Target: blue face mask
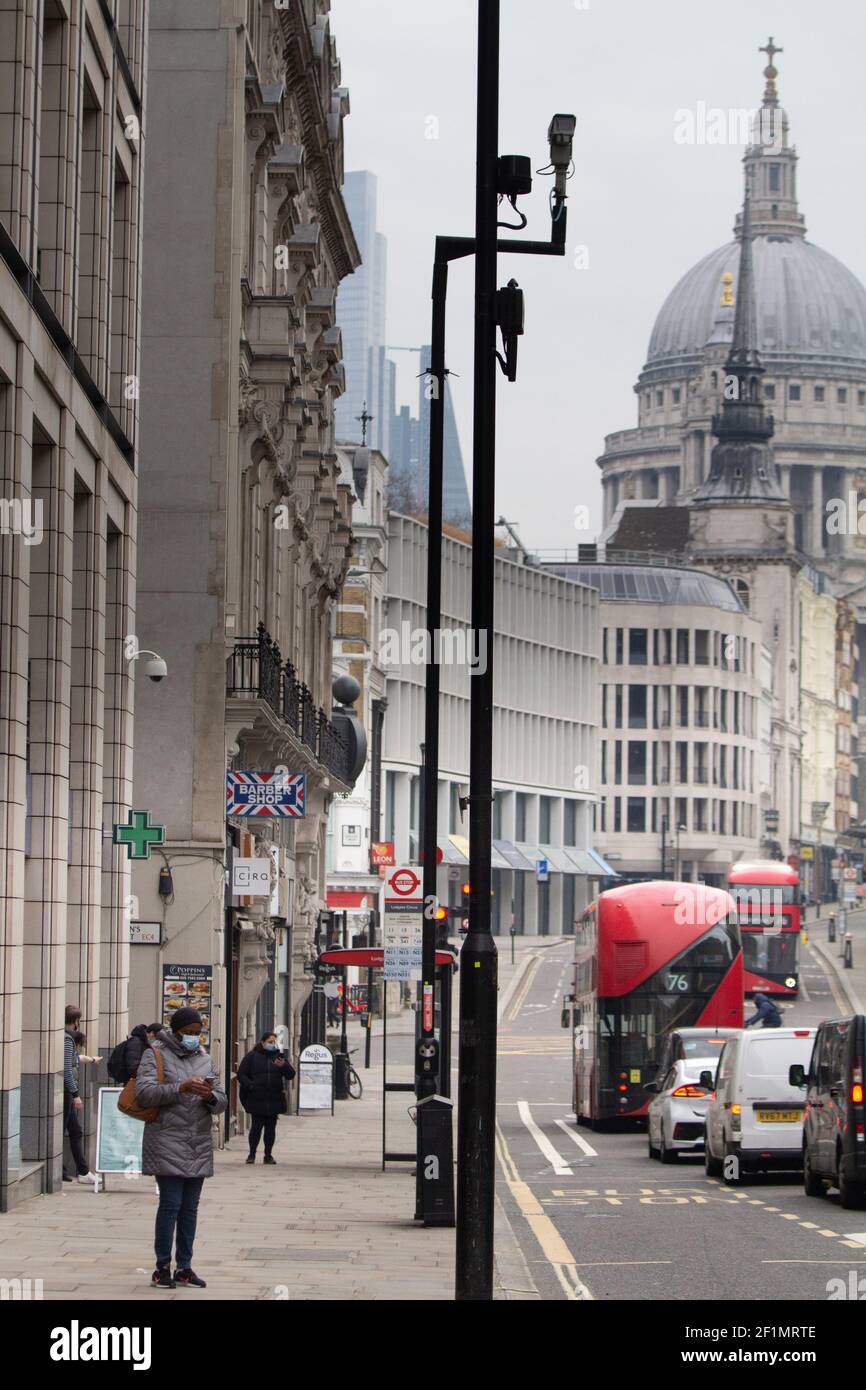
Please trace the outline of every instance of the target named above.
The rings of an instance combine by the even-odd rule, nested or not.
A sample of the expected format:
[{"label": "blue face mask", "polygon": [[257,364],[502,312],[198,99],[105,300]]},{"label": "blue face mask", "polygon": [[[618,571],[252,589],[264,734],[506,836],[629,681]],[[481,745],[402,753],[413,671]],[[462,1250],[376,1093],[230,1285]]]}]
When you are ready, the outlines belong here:
[{"label": "blue face mask", "polygon": [[269,1053],[274,1053],[278,1051],[277,1045],[273,1043],[266,1043],[262,1045],[264,1050]]},{"label": "blue face mask", "polygon": [[197,1050],[199,1047],[199,1039],[198,1035],[181,1035],[180,1040],[183,1047],[190,1052]]}]

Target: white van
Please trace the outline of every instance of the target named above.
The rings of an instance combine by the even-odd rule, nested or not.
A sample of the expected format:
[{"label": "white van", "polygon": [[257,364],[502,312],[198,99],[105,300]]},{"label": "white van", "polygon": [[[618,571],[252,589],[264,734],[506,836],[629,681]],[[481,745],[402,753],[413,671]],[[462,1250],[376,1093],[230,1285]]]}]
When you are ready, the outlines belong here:
[{"label": "white van", "polygon": [[[708,1176],[724,1176],[727,1182],[736,1182],[746,1171],[767,1168],[802,1169],[803,1089],[790,1085],[788,1068],[799,1063],[808,1071],[815,1028],[756,1028],[742,1031],[728,1039],[720,1057],[714,1091],[706,1111],[705,1166]],[[739,1158],[738,1164],[724,1163],[732,1154]]]}]

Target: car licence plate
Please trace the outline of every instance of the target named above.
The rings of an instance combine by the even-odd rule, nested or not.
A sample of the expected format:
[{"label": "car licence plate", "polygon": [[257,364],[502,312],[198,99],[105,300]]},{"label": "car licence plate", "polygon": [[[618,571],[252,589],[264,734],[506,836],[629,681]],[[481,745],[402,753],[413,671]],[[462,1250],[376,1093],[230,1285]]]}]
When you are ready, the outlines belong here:
[{"label": "car licence plate", "polygon": [[803,1110],[780,1110],[774,1111],[757,1109],[755,1113],[757,1121],[763,1123],[797,1123],[801,1121],[803,1117]]}]

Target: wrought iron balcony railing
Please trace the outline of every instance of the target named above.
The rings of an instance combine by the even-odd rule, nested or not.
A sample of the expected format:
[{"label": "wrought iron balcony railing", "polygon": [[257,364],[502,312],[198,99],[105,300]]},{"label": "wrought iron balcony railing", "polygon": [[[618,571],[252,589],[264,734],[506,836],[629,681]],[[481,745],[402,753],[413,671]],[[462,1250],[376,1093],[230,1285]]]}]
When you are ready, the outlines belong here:
[{"label": "wrought iron balcony railing", "polygon": [[342,781],[348,783],[350,776],[350,751],[344,737],[338,732],[322,709],[317,709],[309,688],[299,679],[292,663],[283,659],[278,645],[260,622],[255,638],[238,638],[229,659],[227,675],[227,695],[231,698],[263,700],[274,712],[311,751],[322,766]]}]

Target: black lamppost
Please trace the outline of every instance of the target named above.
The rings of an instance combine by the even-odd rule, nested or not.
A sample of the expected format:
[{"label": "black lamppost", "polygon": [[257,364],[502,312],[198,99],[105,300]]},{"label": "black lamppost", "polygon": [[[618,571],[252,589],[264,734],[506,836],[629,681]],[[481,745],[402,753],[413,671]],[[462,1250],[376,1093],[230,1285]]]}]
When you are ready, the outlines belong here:
[{"label": "black lamppost", "polygon": [[[498,155],[500,0],[479,0],[478,17],[474,415],[473,440],[472,627],[477,649],[487,654],[471,678],[469,827],[470,833],[470,924],[460,956],[460,1034],[456,1232],[456,1299],[484,1301],[492,1299],[495,1148],[497,953],[491,929],[491,883],[495,480],[495,396],[497,359],[511,382],[516,379],[517,339],[523,331],[522,293],[514,282],[497,291],[498,205],[502,195],[516,208],[516,198],[530,190],[529,160]],[[565,248],[565,183],[570,165],[575,118],[557,115],[549,131],[554,172],[553,231],[550,244],[507,242],[501,249],[562,255]],[[504,357],[496,351],[496,327],[502,330]]]}]

